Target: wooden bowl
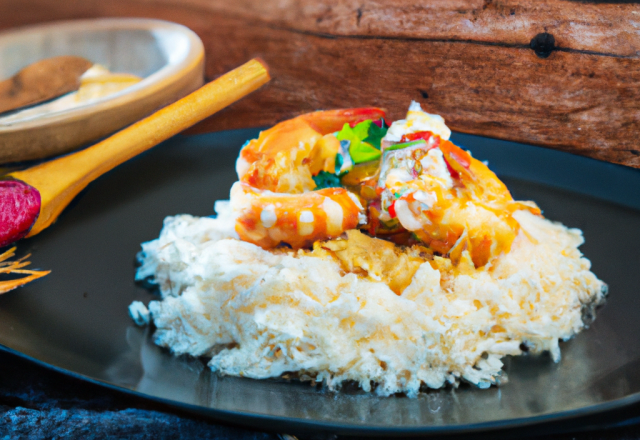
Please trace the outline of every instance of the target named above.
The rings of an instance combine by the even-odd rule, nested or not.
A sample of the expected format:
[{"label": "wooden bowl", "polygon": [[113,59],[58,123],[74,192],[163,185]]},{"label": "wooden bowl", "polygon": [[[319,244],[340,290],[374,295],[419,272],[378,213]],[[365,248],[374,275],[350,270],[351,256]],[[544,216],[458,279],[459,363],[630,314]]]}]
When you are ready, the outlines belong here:
[{"label": "wooden bowl", "polygon": [[0,78],[8,78],[27,65],[42,59],[62,55],[77,55],[104,66],[113,72],[136,74],[144,80],[121,91],[76,107],[14,122],[0,122],[0,163],[40,159],[71,151],[85,144],[105,136],[144,117],[157,109],[186,95],[203,84],[204,60],[204,46],[196,34],[184,26],[160,20],[126,18],[128,19],[98,19],[60,22],[24,28],[0,34]]}]

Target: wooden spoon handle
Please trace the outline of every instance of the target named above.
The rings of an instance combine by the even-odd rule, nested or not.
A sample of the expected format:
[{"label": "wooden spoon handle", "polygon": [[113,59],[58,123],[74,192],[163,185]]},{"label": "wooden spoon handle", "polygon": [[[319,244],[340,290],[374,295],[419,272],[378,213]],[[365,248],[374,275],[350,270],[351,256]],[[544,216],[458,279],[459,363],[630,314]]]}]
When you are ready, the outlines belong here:
[{"label": "wooden spoon handle", "polygon": [[252,60],[247,63],[220,77],[189,95],[102,141],[82,151],[47,162],[26,170],[12,173],[11,177],[21,180],[39,190],[42,201],[39,217],[27,237],[35,235],[50,225],[74,197],[92,181],[118,165],[184,130],[194,124],[222,109],[257,89],[271,79],[266,67],[260,60]]}]

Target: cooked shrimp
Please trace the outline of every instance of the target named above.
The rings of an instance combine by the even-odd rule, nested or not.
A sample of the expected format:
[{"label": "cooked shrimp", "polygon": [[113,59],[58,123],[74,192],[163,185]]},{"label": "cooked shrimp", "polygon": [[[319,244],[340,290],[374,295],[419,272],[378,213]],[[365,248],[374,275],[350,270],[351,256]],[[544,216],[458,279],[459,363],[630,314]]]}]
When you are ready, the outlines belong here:
[{"label": "cooked shrimp", "polygon": [[[231,202],[237,216],[236,229],[241,239],[268,249],[284,243],[294,248],[310,247],[315,241],[335,238],[347,230],[360,226],[372,235],[382,235],[399,244],[424,243],[437,253],[449,256],[455,265],[467,250],[477,268],[484,266],[493,258],[509,251],[520,226],[511,214],[524,208],[536,214],[541,213],[535,205],[514,201],[506,187],[488,167],[449,141],[450,132],[441,117],[423,112],[418,103],[412,103],[406,119],[394,122],[383,137],[373,138],[369,131],[357,139],[357,123],[368,120],[378,120],[384,117],[384,111],[373,108],[315,112],[282,122],[263,132],[242,149],[236,167],[240,181],[232,187]],[[330,188],[317,191],[314,177],[324,170],[346,188]],[[336,156],[344,160],[357,159],[345,169],[336,170]],[[349,190],[359,194],[367,204],[368,220],[364,215],[360,200]],[[380,148],[376,151],[370,144],[361,145],[367,139],[375,139]],[[347,143],[347,154],[338,138]]]},{"label": "cooked shrimp", "polygon": [[379,119],[384,117],[384,111],[376,108],[363,108],[313,112],[277,124],[273,127],[260,133],[258,138],[250,141],[241,151],[236,164],[236,169],[240,180],[256,188],[281,193],[297,194],[312,190],[317,186],[311,177],[323,170],[333,172],[334,159],[339,147],[339,141],[330,134],[340,130],[346,123],[351,124],[370,119]]},{"label": "cooked shrimp", "polygon": [[236,182],[231,189],[231,205],[237,216],[236,231],[241,239],[268,249],[284,243],[295,249],[311,246],[315,241],[338,237],[347,230],[355,228],[361,218],[362,207],[357,198],[342,188],[327,188],[302,194],[286,194],[256,189],[243,182]]},{"label": "cooked shrimp", "polygon": [[330,188],[317,191],[313,176],[322,171],[334,172],[336,155],[340,145],[333,133],[340,130],[346,124],[352,124],[373,118],[378,119],[384,117],[384,111],[374,108],[364,108],[315,112],[284,121],[261,133],[259,137],[249,142],[241,151],[236,167],[240,181],[231,190],[231,203],[237,216],[236,229],[241,239],[268,249],[285,243],[294,248],[311,246],[314,241],[335,238],[348,229],[355,228],[360,220],[364,221],[362,206],[356,197],[341,188]]},{"label": "cooked shrimp", "polygon": [[539,210],[535,207],[514,201],[506,187],[489,168],[449,141],[427,133],[423,135],[422,141],[408,147],[388,152],[384,158],[379,185],[386,190],[382,196],[383,211],[380,219],[387,220],[397,218],[400,224],[436,252],[449,255],[456,263],[464,250],[468,250],[476,267],[484,266],[495,256],[509,251],[519,227],[512,215],[515,210],[526,209],[538,214]]}]

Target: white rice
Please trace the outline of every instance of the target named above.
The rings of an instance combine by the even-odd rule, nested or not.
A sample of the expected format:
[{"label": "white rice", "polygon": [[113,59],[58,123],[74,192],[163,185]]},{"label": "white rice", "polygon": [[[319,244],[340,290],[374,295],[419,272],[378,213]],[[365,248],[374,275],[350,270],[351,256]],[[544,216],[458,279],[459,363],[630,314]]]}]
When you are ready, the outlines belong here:
[{"label": "white rice", "polygon": [[414,397],[422,386],[437,388],[464,380],[484,389],[503,380],[501,357],[521,354],[522,343],[535,353],[548,350],[555,361],[560,361],[559,340],[569,339],[584,328],[582,313],[603,302],[607,287],[590,272],[590,263],[577,249],[583,241],[581,233],[520,210],[514,216],[522,227],[509,254],[503,255],[482,270],[461,270],[442,265],[435,269],[429,262],[422,264],[403,293],[397,296],[387,285],[370,277],[343,272],[338,262],[295,253],[270,252],[236,238],[233,218],[227,203],[217,203],[218,218],[198,218],[187,215],[168,217],[159,238],[143,245],[137,279],[149,278],[158,285],[163,300],[152,301],[148,307],[156,327],[156,343],[176,353],[210,357],[209,367],[223,374],[260,378],[278,377],[292,371],[301,378],[322,381],[333,389],[348,380],[357,381],[363,390],[385,395],[401,392]]}]

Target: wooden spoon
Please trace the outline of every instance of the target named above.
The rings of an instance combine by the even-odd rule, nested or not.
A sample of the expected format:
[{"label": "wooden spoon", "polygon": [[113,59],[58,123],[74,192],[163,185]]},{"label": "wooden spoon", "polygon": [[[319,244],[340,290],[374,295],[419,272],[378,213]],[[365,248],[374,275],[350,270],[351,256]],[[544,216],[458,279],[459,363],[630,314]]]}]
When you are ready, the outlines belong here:
[{"label": "wooden spoon", "polygon": [[[211,82],[191,94],[100,142],[86,149],[36,166],[25,170],[9,173],[8,177],[21,181],[25,188],[17,189],[17,195],[23,193],[33,201],[34,197],[29,188],[34,188],[40,193],[40,204],[39,214],[27,236],[33,236],[50,226],[73,198],[93,180],[125,161],[175,135],[196,123],[224,108],[257,89],[270,80],[266,65],[258,60],[252,60],[247,63]],[[0,247],[21,238],[28,229],[23,226],[0,224]],[[0,220],[4,212],[15,209],[15,205],[7,206],[0,205]],[[10,221],[19,217],[6,215]],[[24,224],[24,215],[19,220]],[[5,231],[18,231],[11,234]],[[15,200],[12,194],[11,200]]]},{"label": "wooden spoon", "polygon": [[67,93],[77,90],[80,86],[80,77],[94,64],[83,58],[75,56],[60,56],[39,61],[29,65],[10,78],[0,82],[0,113],[49,100]]}]

